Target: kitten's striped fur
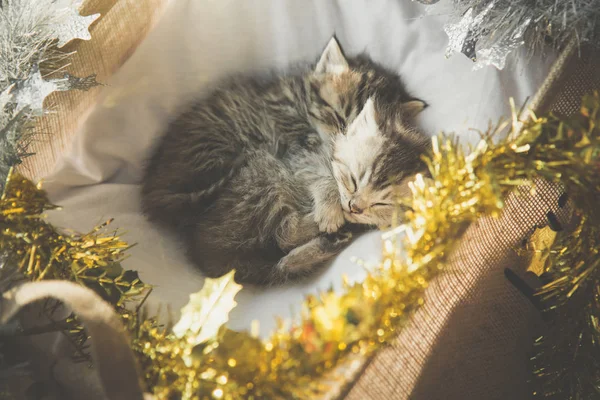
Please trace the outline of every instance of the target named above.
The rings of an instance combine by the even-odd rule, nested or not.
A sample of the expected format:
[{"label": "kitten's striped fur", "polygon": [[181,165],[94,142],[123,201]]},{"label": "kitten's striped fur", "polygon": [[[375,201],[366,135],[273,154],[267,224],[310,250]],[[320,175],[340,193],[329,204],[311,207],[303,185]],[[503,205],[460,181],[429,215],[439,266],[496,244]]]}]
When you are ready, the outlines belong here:
[{"label": "kitten's striped fur", "polygon": [[[149,161],[142,184],[142,208],[151,220],[172,229],[179,234],[192,261],[208,276],[220,276],[235,267],[237,281],[261,284],[280,282],[294,276],[308,274],[338,253],[347,241],[350,227],[339,229],[346,219],[353,220],[342,208],[332,164],[335,141],[357,117],[370,96],[377,96],[377,108],[383,113],[399,114],[404,110],[424,105],[407,94],[398,76],[390,73],[363,56],[346,59],[333,38],[314,69],[263,76],[238,76],[225,81],[207,97],[196,101],[170,124]],[[411,170],[422,150],[420,142],[412,151]]]}]

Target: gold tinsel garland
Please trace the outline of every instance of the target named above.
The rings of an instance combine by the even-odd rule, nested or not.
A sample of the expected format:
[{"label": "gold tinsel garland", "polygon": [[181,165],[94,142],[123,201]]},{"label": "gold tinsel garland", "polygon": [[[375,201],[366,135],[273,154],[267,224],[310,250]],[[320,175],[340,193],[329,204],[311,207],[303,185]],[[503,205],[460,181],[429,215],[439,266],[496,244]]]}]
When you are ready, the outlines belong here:
[{"label": "gold tinsel garland", "polygon": [[123,270],[120,263],[125,258],[125,252],[130,246],[119,238],[118,234],[100,235],[110,221],[85,234],[79,235],[61,233],[50,224],[44,221],[44,212],[59,208],[50,203],[44,191],[26,178],[11,172],[4,192],[0,200],[0,228],[2,232],[0,239],[0,247],[3,251],[4,263],[7,267],[13,264],[28,280],[35,281],[46,279],[63,279],[78,282],[85,286],[92,288],[111,304],[122,306],[125,301],[141,293],[146,288],[139,279],[136,272]]},{"label": "gold tinsel garland", "polygon": [[[137,272],[124,270],[121,266],[121,261],[127,256],[125,252],[130,246],[119,238],[116,232],[102,235],[110,221],[97,227],[84,235],[63,233],[44,220],[44,212],[59,208],[50,203],[44,191],[30,181],[11,170],[4,192],[0,200],[0,245],[2,260],[0,267],[0,277],[10,277],[12,281],[24,279],[31,281],[38,281],[46,279],[62,279],[76,282],[92,289],[104,299],[114,306],[119,313],[128,318],[128,312],[125,307],[126,301],[134,301],[148,287],[140,281]],[[84,351],[87,336],[74,315],[57,324],[53,315],[56,307],[51,305],[43,310],[49,321],[47,330],[55,330],[58,325],[69,335],[76,346],[76,353],[80,359],[88,359],[88,354]]]},{"label": "gold tinsel garland", "polygon": [[535,353],[532,359],[534,394],[538,397],[566,400],[595,399],[600,398],[600,220],[593,220],[588,215],[579,216],[580,220],[575,230],[559,234],[555,243],[549,250],[545,273],[540,277],[548,282],[537,291],[547,324],[546,333],[535,341]]},{"label": "gold tinsel garland", "polygon": [[548,331],[535,341],[535,354],[532,358],[534,392],[536,396],[563,400],[600,399],[600,210],[598,206],[600,202],[600,100],[597,92],[592,96],[584,97],[580,114],[565,120],[553,118],[549,123],[556,137],[571,140],[572,146],[564,149],[565,154],[582,161],[580,166],[565,164],[561,179],[576,208],[577,226],[573,229],[560,231],[554,243],[548,250],[541,279],[546,282],[536,293],[543,309]]},{"label": "gold tinsel garland", "polygon": [[[382,264],[368,275],[364,282],[346,286],[340,295],[330,291],[305,300],[301,317],[291,328],[282,326],[264,342],[251,333],[231,331],[223,326],[239,287],[229,274],[219,279],[207,280],[205,288],[191,298],[175,328],[160,327],[153,318],[127,313],[123,314],[132,337],[132,348],[137,356],[147,390],[160,399],[314,399],[330,391],[332,383],[346,379],[339,368],[358,357],[367,357],[393,339],[423,301],[423,293],[429,282],[444,269],[445,261],[469,225],[483,215],[500,215],[505,197],[517,186],[528,185],[540,178],[562,183],[583,216],[579,238],[562,238],[555,257],[547,257],[551,282],[541,291],[544,301],[559,310],[555,332],[541,341],[550,348],[574,357],[583,339],[590,356],[598,353],[598,303],[599,273],[597,251],[598,219],[594,208],[599,194],[600,96],[596,93],[584,99],[581,115],[566,119],[532,116],[523,124],[514,119],[512,126],[498,127],[511,137],[494,144],[491,131],[467,157],[455,141],[445,135],[433,139],[433,152],[427,160],[432,178],[426,181],[420,176],[412,185],[411,210],[404,216],[405,224],[384,235],[384,256]],[[59,254],[64,242],[55,240],[53,235],[39,236],[38,244],[25,246],[17,237],[41,231],[45,223],[36,216],[28,226],[26,211],[30,200],[34,215],[40,214],[49,202],[20,177],[14,175],[1,202],[2,220],[3,237],[2,248],[23,271],[42,271],[35,259],[37,248],[46,245],[42,238],[51,238],[46,254]],[[565,373],[563,367],[542,352],[538,359],[546,364],[536,371],[537,376],[567,385],[574,394],[581,390],[576,382],[598,383],[599,365],[587,355],[585,377],[576,370]],[[84,255],[77,260],[88,260],[94,269],[107,270],[107,265],[98,265],[93,258]],[[577,321],[576,328],[567,328],[566,316]],[[541,394],[549,393],[550,385],[542,385]],[[22,198],[21,207],[9,199]],[[576,306],[569,305],[574,297],[580,299]],[[401,240],[397,234],[402,231],[406,234]]]}]

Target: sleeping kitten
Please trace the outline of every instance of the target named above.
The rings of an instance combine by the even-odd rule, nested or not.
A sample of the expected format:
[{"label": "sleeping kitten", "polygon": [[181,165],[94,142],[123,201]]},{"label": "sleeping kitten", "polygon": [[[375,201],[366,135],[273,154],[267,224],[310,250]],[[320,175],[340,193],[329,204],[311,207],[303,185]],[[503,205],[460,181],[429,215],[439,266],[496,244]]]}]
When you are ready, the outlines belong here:
[{"label": "sleeping kitten", "polygon": [[[346,221],[357,224],[362,224],[386,228],[391,224],[394,211],[397,206],[397,198],[409,195],[408,182],[412,181],[417,173],[426,173],[426,166],[420,158],[430,147],[430,139],[414,126],[414,110],[402,107],[390,108],[371,97],[367,101],[358,117],[353,121],[344,134],[335,135],[332,139],[331,150],[327,152],[327,160],[321,160],[323,152],[302,155],[295,162],[294,168],[308,186],[317,181],[322,185],[319,190],[322,196],[334,197],[340,204]],[[321,164],[321,176],[327,175],[326,168],[330,171],[331,177],[325,186],[315,173],[318,169],[313,166]]]},{"label": "sleeping kitten", "polygon": [[339,231],[335,246],[324,244],[322,237],[317,237],[302,245],[295,248],[279,261],[274,271],[280,275],[284,273],[306,274],[311,272],[338,254],[351,237],[353,231],[361,231],[368,226],[385,228],[391,225],[398,198],[409,195],[408,183],[419,173],[427,174],[426,166],[420,157],[430,149],[430,139],[413,126],[414,110],[402,108],[393,109],[370,97],[362,110],[345,132],[336,135],[332,138],[330,146],[325,146],[319,151],[308,151],[292,156],[291,165],[302,185],[312,188],[317,183],[320,195],[340,204],[346,221],[351,223]]},{"label": "sleeping kitten", "polygon": [[[410,118],[424,107],[424,103],[409,96],[398,78],[363,56],[346,59],[336,41],[332,38],[313,70],[262,77],[235,77],[222,85],[206,98],[198,101],[171,123],[149,161],[142,183],[142,209],[151,220],[175,231],[182,240],[191,259],[208,276],[220,276],[235,267],[237,280],[246,283],[271,283],[309,273],[339,252],[348,241],[347,232],[338,231],[347,220],[362,223],[372,211],[358,218],[356,204],[345,211],[333,173],[336,169],[338,181],[350,177],[330,162],[336,142],[341,150],[343,142],[334,141],[357,116],[371,95],[377,95],[378,108]],[[350,167],[351,153],[338,150],[339,162]]]}]

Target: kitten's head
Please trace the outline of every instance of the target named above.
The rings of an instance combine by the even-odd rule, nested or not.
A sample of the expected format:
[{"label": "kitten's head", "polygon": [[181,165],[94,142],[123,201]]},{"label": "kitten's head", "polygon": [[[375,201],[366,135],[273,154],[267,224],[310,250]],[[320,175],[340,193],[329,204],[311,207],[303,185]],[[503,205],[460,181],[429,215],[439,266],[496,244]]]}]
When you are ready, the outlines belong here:
[{"label": "kitten's head", "polygon": [[424,102],[414,99],[407,93],[399,76],[387,70],[364,55],[346,58],[335,37],[329,41],[313,71],[308,77],[310,88],[309,115],[313,123],[323,138],[328,137],[346,129],[348,124],[353,121],[362,109],[368,98],[375,96],[383,107],[396,107],[402,103],[407,103],[403,106],[407,109],[412,106],[416,109],[415,114],[426,106]]},{"label": "kitten's head", "polygon": [[415,112],[415,104],[400,105],[399,109],[379,108],[376,100],[369,98],[362,110],[343,134],[336,135],[333,144],[332,168],[338,187],[341,204],[350,222],[373,225],[384,227],[390,225],[398,196],[404,196],[409,193],[408,184],[417,173],[424,172],[426,167],[420,157],[430,146],[430,139],[411,125],[411,118]]}]

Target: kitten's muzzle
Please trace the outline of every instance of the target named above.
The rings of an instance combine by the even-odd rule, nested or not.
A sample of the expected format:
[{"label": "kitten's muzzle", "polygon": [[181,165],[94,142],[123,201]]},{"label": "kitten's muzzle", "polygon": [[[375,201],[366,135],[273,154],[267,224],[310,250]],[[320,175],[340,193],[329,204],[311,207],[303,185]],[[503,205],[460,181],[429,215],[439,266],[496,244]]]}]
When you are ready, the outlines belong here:
[{"label": "kitten's muzzle", "polygon": [[364,210],[365,209],[359,208],[351,199],[349,202],[349,208],[351,213],[354,214],[362,214]]}]

